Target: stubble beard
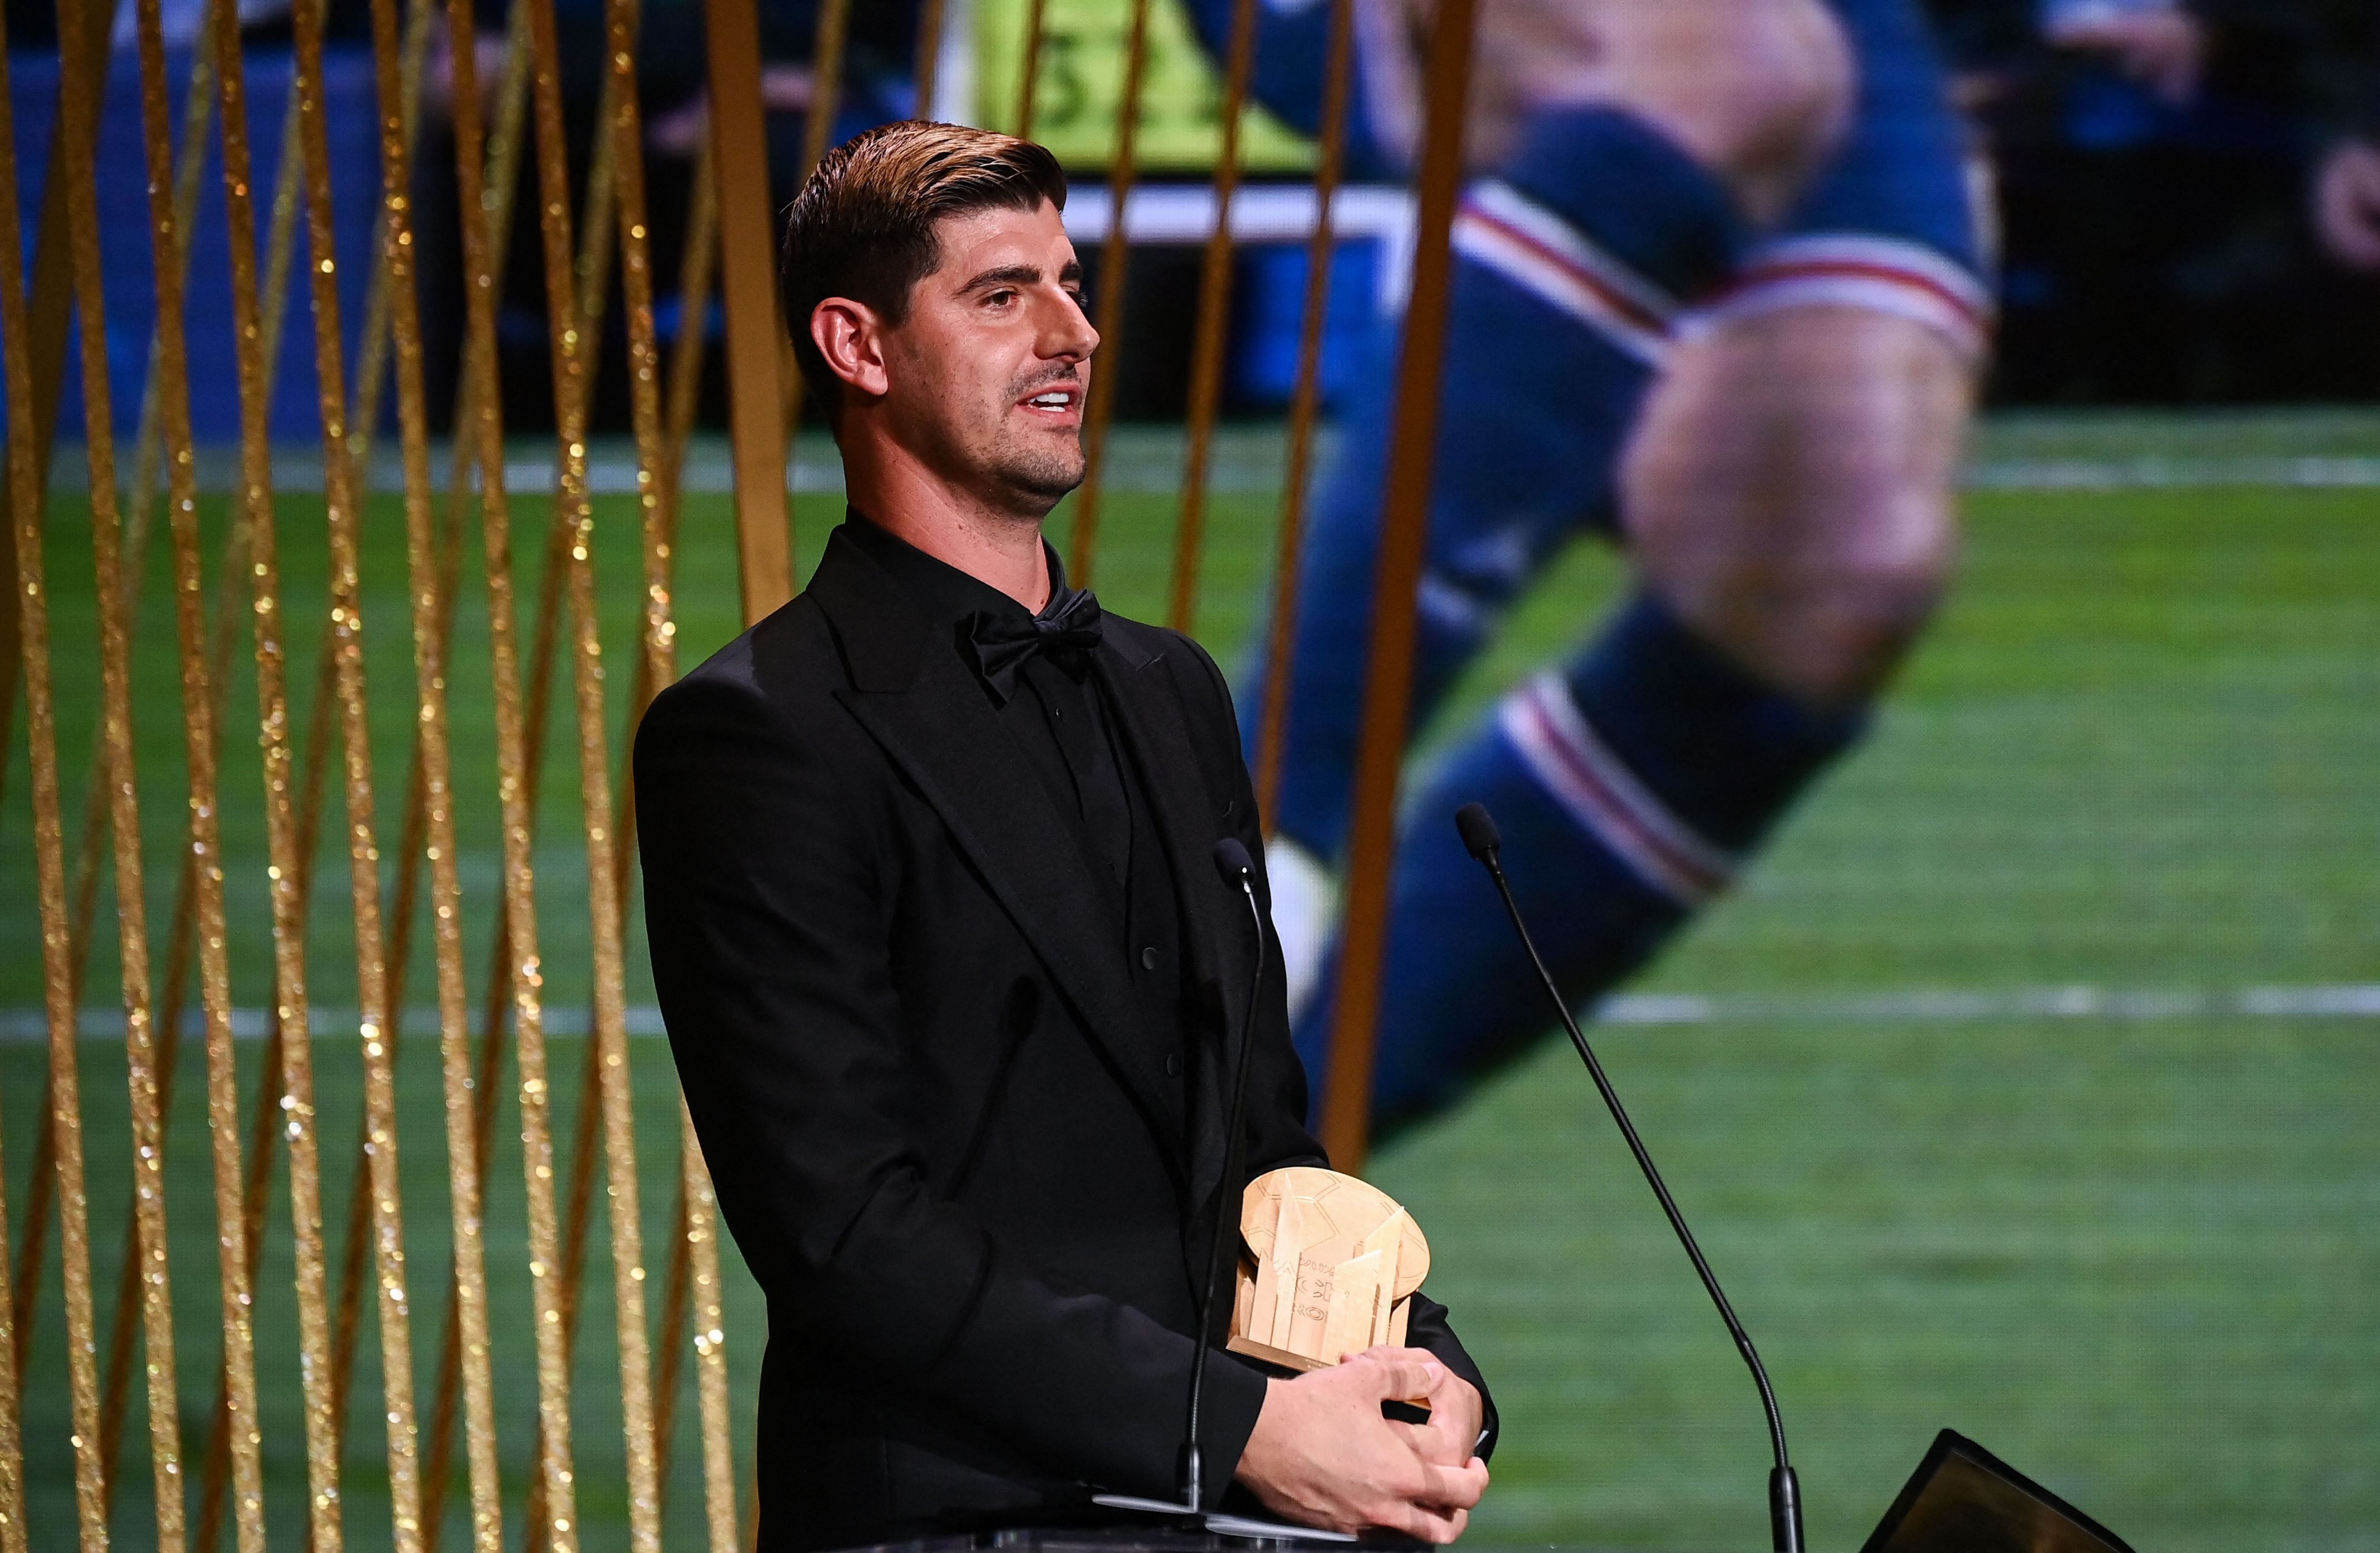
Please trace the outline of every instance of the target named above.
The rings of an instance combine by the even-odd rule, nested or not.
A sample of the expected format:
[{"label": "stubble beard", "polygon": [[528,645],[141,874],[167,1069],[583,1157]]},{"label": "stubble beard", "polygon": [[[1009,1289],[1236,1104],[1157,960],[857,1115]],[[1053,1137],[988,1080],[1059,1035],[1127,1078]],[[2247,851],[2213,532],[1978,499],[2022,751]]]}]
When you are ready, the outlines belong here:
[{"label": "stubble beard", "polygon": [[1080,378],[1071,375],[1014,387],[1000,410],[995,430],[980,452],[985,472],[1001,490],[1013,495],[1019,512],[1029,511],[1037,521],[1083,482],[1087,468],[1079,426],[1068,428],[1062,436],[1052,437],[1046,434],[1020,434],[1010,408],[1033,392],[1045,390],[1061,383],[1080,387]]},{"label": "stubble beard", "polygon": [[1036,447],[1016,445],[1005,437],[990,461],[990,471],[1001,487],[1016,495],[1019,507],[1038,507],[1036,517],[1045,514],[1083,483],[1087,463],[1076,431],[1065,446]]},{"label": "stubble beard", "polygon": [[[1062,385],[1083,388],[1086,381],[1080,373],[1051,373],[1047,369],[1009,383],[999,396],[973,402],[923,399],[905,419],[908,443],[954,487],[968,492],[990,515],[1037,527],[1064,496],[1081,485],[1087,469],[1079,427],[1038,429],[1019,422],[1015,407],[1033,393]],[[938,364],[922,361],[917,364],[925,374],[936,372]]]}]

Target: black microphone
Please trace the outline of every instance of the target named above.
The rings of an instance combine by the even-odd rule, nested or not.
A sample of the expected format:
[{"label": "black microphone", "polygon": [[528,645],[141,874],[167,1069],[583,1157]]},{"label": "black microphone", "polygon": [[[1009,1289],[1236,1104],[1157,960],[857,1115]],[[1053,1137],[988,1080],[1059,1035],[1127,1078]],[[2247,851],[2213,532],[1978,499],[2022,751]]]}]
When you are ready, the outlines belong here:
[{"label": "black microphone", "polygon": [[1459,808],[1453,819],[1465,850],[1488,870],[1512,924],[1564,1026],[1760,1389],[1775,1461],[1769,1479],[1769,1506],[1774,1553],[1803,1553],[1803,1536],[1798,1481],[1789,1461],[1780,1415],[1765,1369],[1565,999],[1548,972],[1525,925],[1500,862],[1500,838],[1494,822],[1484,805],[1473,801]]},{"label": "black microphone", "polygon": [[1245,847],[1236,838],[1226,837],[1217,842],[1210,855],[1226,884],[1235,887],[1245,897],[1256,934],[1256,953],[1240,1040],[1231,1101],[1227,1113],[1224,1169],[1218,1192],[1216,1216],[1208,1253],[1203,1293],[1198,1309],[1197,1344],[1188,1388],[1184,1437],[1177,1470],[1184,1508],[1196,1515],[1203,1505],[1203,1461],[1198,1431],[1219,1266],[1226,1247],[1226,1235],[1237,1229],[1244,1121],[1253,1037],[1265,964],[1265,923],[1253,891],[1254,864]]}]

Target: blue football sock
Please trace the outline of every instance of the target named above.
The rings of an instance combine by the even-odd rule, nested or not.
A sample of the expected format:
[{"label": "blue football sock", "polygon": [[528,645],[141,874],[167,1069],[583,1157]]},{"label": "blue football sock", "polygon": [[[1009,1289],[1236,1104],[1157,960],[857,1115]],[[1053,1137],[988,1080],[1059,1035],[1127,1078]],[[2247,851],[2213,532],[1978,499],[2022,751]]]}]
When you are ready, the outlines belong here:
[{"label": "blue football sock", "polygon": [[1859,61],[1858,89],[1846,135],[1827,165],[1790,210],[1777,236],[1787,242],[1805,235],[1863,234],[1929,251],[1973,276],[1987,269],[1967,161],[1970,130],[1950,100],[1949,77],[1918,0],[1829,0]]},{"label": "blue football sock", "polygon": [[1859,85],[1845,139],[1780,224],[1743,255],[1734,284],[1706,313],[1704,322],[1723,322],[1798,307],[1855,308],[1901,317],[1934,329],[1964,355],[1979,361],[1988,345],[1994,309],[1979,194],[1966,165],[1968,131],[1949,100],[1949,79],[1917,0],[1830,0],[1859,60]]},{"label": "blue football sock", "polygon": [[[1555,1022],[1482,868],[1463,851],[1451,825],[1451,813],[1464,801],[1485,802],[1501,828],[1505,870],[1558,984],[1574,1006],[1593,999],[1640,966],[1695,909],[1726,888],[1747,854],[1816,774],[1853,742],[1864,725],[1862,713],[1815,710],[1770,689],[1698,639],[1649,595],[1630,605],[1572,665],[1514,691],[1483,730],[1446,762],[1413,808],[1395,871],[1374,1082],[1375,1124],[1388,1125],[1443,1107],[1476,1075],[1530,1044]],[[1319,1094],[1334,996],[1329,982],[1295,1034]]]},{"label": "blue football sock", "polygon": [[[1608,107],[1541,114],[1508,166],[1469,190],[1452,234],[1456,256],[1426,573],[1422,581],[1412,719],[1418,729],[1487,638],[1498,612],[1582,526],[1609,521],[1611,472],[1678,310],[1726,280],[1742,238],[1726,191],[1705,168],[1638,119]],[[1318,492],[1301,569],[1279,830],[1318,857],[1333,861],[1342,848],[1361,718],[1382,488],[1393,409],[1396,319],[1378,331],[1339,456]],[[1263,697],[1252,690],[1241,698],[1252,753]]]}]

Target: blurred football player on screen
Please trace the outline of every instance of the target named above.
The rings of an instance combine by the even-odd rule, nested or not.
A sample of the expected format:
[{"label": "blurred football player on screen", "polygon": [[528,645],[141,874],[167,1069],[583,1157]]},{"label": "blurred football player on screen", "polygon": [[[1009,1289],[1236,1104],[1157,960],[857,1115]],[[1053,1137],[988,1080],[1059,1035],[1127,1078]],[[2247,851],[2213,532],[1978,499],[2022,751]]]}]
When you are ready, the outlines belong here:
[{"label": "blurred football player on screen", "polygon": [[[1461,801],[1485,801],[1501,823],[1515,884],[1566,997],[1587,1002],[1643,965],[1696,910],[1723,893],[1812,780],[1856,744],[1880,693],[1942,597],[1955,546],[1950,483],[1991,323],[1978,183],[1916,0],[1482,0],[1430,520],[1411,726],[1418,732],[1516,599],[1581,531],[1600,531],[1625,548],[1635,575],[1628,597],[1566,657],[1514,691],[1428,776],[1399,847],[1373,1103],[1383,1124],[1434,1111],[1548,1026],[1527,966],[1446,818]],[[1279,929],[1295,967],[1298,1045],[1320,1088],[1331,1011],[1335,873],[1346,843],[1401,320],[1384,315],[1345,413],[1343,446],[1318,490],[1299,577],[1283,779],[1270,853]],[[1412,165],[1427,3],[1357,0],[1358,65],[1350,164],[1360,177]],[[1329,4],[1263,0],[1255,88],[1265,105],[1309,134],[1318,128]],[[1196,0],[1199,33],[1220,54],[1232,0]],[[1261,698],[1247,696],[1242,731],[1253,756]]]}]

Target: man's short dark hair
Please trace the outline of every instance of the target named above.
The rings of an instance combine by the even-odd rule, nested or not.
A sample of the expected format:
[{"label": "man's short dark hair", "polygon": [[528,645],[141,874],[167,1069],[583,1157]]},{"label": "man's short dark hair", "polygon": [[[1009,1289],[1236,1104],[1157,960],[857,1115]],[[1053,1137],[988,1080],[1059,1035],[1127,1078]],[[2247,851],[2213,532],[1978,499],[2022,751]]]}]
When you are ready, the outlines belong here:
[{"label": "man's short dark hair", "polygon": [[934,226],[944,218],[998,207],[1031,213],[1045,200],[1062,211],[1066,197],[1065,178],[1055,158],[1042,146],[1005,135],[962,126],[911,120],[878,127],[827,153],[786,209],[780,263],[781,299],[796,361],[811,394],[831,416],[841,407],[844,384],[825,363],[808,331],[811,313],[827,298],[843,297],[866,304],[892,325],[904,321],[914,286],[939,268],[941,254]]}]

